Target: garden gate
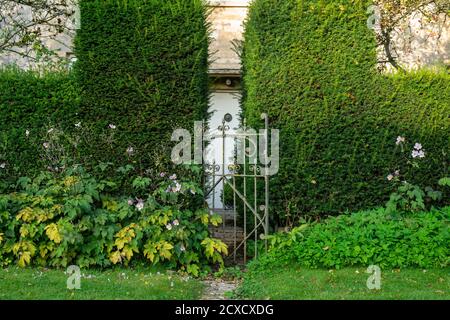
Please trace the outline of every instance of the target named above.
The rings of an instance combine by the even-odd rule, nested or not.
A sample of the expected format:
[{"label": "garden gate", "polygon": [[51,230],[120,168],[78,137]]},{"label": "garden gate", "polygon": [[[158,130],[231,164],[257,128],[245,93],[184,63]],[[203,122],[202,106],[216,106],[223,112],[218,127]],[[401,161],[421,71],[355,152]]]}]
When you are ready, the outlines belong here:
[{"label": "garden gate", "polygon": [[[205,199],[209,199],[210,211],[222,216],[222,225],[217,227],[213,228],[213,236],[222,239],[232,250],[233,261],[236,263],[241,253],[245,264],[248,252],[253,251],[251,255],[257,258],[259,250],[263,248],[267,249],[267,237],[269,230],[269,171],[257,163],[258,146],[260,156],[268,157],[268,136],[269,128],[267,115],[263,113],[264,130],[256,131],[247,128],[245,121],[242,129],[236,131],[231,130],[229,124],[232,120],[232,114],[226,113],[221,124],[216,128],[211,128],[205,140],[216,142],[215,146],[221,148],[217,159],[205,164]],[[234,150],[231,157],[226,154],[227,143],[231,143]],[[222,184],[220,196],[215,190]],[[222,201],[215,201],[217,196],[222,197]],[[253,242],[252,246],[248,247],[251,240]],[[221,206],[216,205],[221,202]]]}]

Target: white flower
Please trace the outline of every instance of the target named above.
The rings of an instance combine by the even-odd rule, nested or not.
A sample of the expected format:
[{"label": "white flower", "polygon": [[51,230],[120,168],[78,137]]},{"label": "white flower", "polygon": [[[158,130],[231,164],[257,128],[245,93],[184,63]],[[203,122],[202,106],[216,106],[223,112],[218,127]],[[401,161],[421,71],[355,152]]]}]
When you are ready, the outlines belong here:
[{"label": "white flower", "polygon": [[178,179],[177,178],[177,176],[178,175],[174,174],[170,176],[169,179],[174,180]]},{"label": "white flower", "polygon": [[190,193],[194,195],[196,194],[195,190],[191,189],[190,188]]},{"label": "white flower", "polygon": [[129,201],[127,202],[129,206],[133,205],[134,203],[134,201],[130,199],[131,200],[127,200]]},{"label": "white flower", "polygon": [[3,162],[3,163],[0,164],[0,168],[3,169],[5,169],[6,165],[7,164]]},{"label": "white flower", "polygon": [[144,207],[144,201],[142,199],[138,199],[136,205],[135,204],[136,210],[137,208],[140,212]]},{"label": "white flower", "polygon": [[43,145],[44,148],[47,149],[51,146],[50,145],[48,142],[44,142]]},{"label": "white flower", "polygon": [[400,175],[400,171],[398,170],[397,169],[394,173],[394,176],[399,176]]},{"label": "white flower", "polygon": [[180,250],[183,252],[186,250],[184,246],[185,245],[181,245]]},{"label": "white flower", "polygon": [[415,143],[414,148],[415,149],[419,151],[422,150],[422,145],[419,143]]},{"label": "white flower", "polygon": [[126,151],[128,155],[132,155],[134,152],[134,148],[130,146],[130,147],[127,148]]},{"label": "white flower", "polygon": [[390,173],[387,177],[388,182],[389,181],[393,180],[394,176],[391,174]]},{"label": "white flower", "polygon": [[31,131],[27,130],[25,132],[26,137],[29,137],[30,132]]},{"label": "white flower", "polygon": [[55,129],[51,128],[46,132],[50,133],[54,131],[54,130]]},{"label": "white flower", "polygon": [[181,187],[182,187],[180,183],[179,185],[178,181],[173,189],[172,187],[172,191],[175,193],[179,192],[180,190],[181,192]]},{"label": "white flower", "polygon": [[75,124],[75,127],[80,128],[81,126],[81,122],[79,122]]},{"label": "white flower", "polygon": [[398,136],[396,141],[396,145],[401,145],[399,144],[404,143],[406,139],[404,138],[406,137]]},{"label": "white flower", "polygon": [[178,220],[174,220],[173,223],[174,226],[178,226],[179,225],[179,221]]},{"label": "white flower", "polygon": [[425,158],[425,152],[422,150],[420,150],[418,156],[420,158]]},{"label": "white flower", "polygon": [[166,173],[165,172],[161,172],[160,175],[160,177],[165,177]]},{"label": "white flower", "polygon": [[170,223],[166,225],[167,230],[169,230],[169,232],[172,228],[172,226]]},{"label": "white flower", "polygon": [[109,124],[109,128],[112,129],[116,129],[116,125],[113,124]]}]

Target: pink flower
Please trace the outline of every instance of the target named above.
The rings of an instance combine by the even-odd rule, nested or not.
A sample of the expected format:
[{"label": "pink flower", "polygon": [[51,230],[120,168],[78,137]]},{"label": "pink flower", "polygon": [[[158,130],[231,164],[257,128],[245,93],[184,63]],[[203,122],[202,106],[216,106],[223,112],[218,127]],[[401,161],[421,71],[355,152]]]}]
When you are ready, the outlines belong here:
[{"label": "pink flower", "polygon": [[165,177],[166,173],[165,172],[161,172],[160,175],[160,177]]},{"label": "pink flower", "polygon": [[411,155],[412,155],[413,158],[425,158],[425,154],[424,150],[413,150]]},{"label": "pink flower", "polygon": [[174,180],[178,179],[177,178],[177,176],[178,175],[174,174],[170,176],[169,179]]},{"label": "pink flower", "polygon": [[109,124],[109,128],[114,130],[115,128],[116,130],[116,125],[112,124]]},{"label": "pink flower", "polygon": [[415,143],[414,148],[415,149],[419,151],[422,149],[422,145],[419,143]]}]

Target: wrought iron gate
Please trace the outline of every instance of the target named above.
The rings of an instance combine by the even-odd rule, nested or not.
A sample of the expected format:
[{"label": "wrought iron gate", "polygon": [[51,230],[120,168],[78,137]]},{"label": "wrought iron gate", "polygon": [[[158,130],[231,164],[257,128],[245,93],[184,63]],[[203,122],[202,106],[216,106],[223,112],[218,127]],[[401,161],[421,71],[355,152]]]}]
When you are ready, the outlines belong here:
[{"label": "wrought iron gate", "polygon": [[[223,223],[221,227],[224,235],[227,228],[226,223],[232,221],[232,227],[231,242],[233,259],[236,263],[238,252],[242,251],[244,264],[247,260],[248,240],[254,240],[254,258],[258,256],[259,244],[263,243],[265,250],[267,250],[267,236],[269,232],[269,171],[260,166],[255,155],[258,151],[258,145],[265,150],[259,150],[259,154],[268,155],[268,136],[269,128],[267,115],[263,113],[264,130],[257,132],[246,127],[245,119],[242,129],[232,133],[228,124],[233,120],[231,114],[226,114],[220,126],[207,135],[210,141],[221,139],[221,162],[205,163],[205,199],[212,197],[210,211],[222,215]],[[224,198],[222,208],[216,208],[216,188],[222,184],[222,191],[231,190],[231,195],[228,195],[228,206]],[[231,159],[227,159],[226,152],[226,142],[231,139],[234,143],[234,151]],[[242,226],[238,226],[238,208],[242,218],[240,222]],[[252,219],[251,229],[248,228],[249,219]],[[266,143],[257,144],[262,138]],[[220,195],[225,198],[224,194]]]}]

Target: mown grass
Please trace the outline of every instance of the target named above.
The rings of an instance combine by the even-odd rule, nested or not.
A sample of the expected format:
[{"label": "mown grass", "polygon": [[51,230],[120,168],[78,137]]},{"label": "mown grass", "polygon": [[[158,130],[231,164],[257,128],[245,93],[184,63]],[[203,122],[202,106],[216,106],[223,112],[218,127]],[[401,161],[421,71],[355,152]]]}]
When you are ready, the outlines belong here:
[{"label": "mown grass", "polygon": [[429,270],[413,269],[381,270],[381,290],[371,290],[366,286],[369,275],[364,268],[346,268],[339,270],[307,269],[292,265],[287,266],[271,271],[252,273],[247,274],[243,283],[236,293],[236,297],[240,298],[259,299],[290,300],[376,300],[380,299],[393,300],[450,300],[450,268]]},{"label": "mown grass", "polygon": [[91,270],[81,270],[81,288],[77,290],[68,290],[67,285],[68,275],[62,270],[51,270],[40,268],[26,268],[11,267],[0,270],[0,300],[22,300],[26,299],[37,300],[151,300],[176,300],[183,299],[190,300],[200,298],[204,287],[200,281],[190,278],[153,269],[115,269],[103,271]]}]

